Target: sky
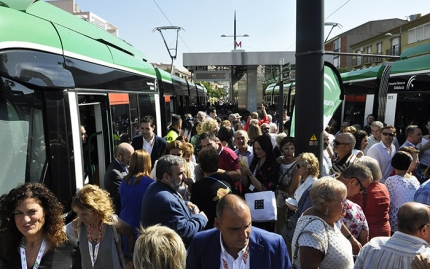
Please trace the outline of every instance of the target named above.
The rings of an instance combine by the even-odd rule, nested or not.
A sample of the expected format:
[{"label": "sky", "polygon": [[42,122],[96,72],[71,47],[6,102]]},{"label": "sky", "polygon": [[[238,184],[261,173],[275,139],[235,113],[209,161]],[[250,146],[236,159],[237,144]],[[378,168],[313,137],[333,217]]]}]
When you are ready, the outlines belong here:
[{"label": "sky", "polygon": [[[144,53],[150,62],[171,64],[171,59],[159,31],[152,32],[155,28],[163,26],[178,26],[184,29],[179,32],[177,55],[174,65],[182,70],[182,54],[192,52],[227,52],[232,50],[234,46],[233,37],[221,37],[221,35],[234,35],[234,14],[236,10],[236,28],[237,36],[246,34],[250,37],[237,37],[237,41],[242,41],[242,49],[246,51],[296,51],[296,0],[290,0],[217,0],[213,1],[199,0],[129,0],[125,1],[109,0],[74,0],[81,11],[89,11],[117,26],[119,30],[119,37],[125,40]],[[324,0],[324,14],[325,22],[335,22],[341,24],[342,28],[336,27],[330,34],[330,38],[354,28],[369,21],[397,18],[406,20],[409,15],[420,13],[424,15],[430,13],[430,6],[427,0],[392,0],[388,1],[374,0]],[[169,48],[175,48],[176,30],[165,30],[164,34]],[[329,32],[332,26],[325,26],[325,38]]]}]

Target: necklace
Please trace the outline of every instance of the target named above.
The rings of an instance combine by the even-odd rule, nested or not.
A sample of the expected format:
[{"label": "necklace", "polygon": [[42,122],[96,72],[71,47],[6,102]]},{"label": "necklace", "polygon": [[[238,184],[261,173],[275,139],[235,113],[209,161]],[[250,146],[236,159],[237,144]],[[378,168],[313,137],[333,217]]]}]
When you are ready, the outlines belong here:
[{"label": "necklace", "polygon": [[86,226],[88,227],[87,230],[87,234],[88,242],[93,243],[100,243],[103,231],[104,223],[101,223],[99,227],[99,231],[98,236],[96,239],[92,239],[91,234],[91,225]]},{"label": "necklace", "polygon": [[44,238],[42,238],[38,240],[33,242],[27,242],[27,244],[31,247],[32,247],[37,243],[42,242]]}]

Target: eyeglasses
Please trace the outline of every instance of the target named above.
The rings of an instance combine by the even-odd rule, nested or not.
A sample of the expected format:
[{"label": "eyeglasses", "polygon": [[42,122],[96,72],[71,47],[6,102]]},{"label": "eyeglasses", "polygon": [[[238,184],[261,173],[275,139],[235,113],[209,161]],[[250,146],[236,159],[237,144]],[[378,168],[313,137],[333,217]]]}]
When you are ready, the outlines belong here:
[{"label": "eyeglasses", "polygon": [[351,143],[346,143],[340,142],[336,140],[333,141],[335,145],[339,146],[340,145],[348,145]]},{"label": "eyeglasses", "polygon": [[364,192],[362,193],[367,193],[367,188],[364,187],[361,182],[357,177],[351,177],[355,179],[356,179],[356,180],[360,186],[360,191]]},{"label": "eyeglasses", "polygon": [[387,136],[394,137],[394,134],[392,133],[382,133],[382,135]]},{"label": "eyeglasses", "polygon": [[263,128],[264,131],[270,130],[270,128]]}]

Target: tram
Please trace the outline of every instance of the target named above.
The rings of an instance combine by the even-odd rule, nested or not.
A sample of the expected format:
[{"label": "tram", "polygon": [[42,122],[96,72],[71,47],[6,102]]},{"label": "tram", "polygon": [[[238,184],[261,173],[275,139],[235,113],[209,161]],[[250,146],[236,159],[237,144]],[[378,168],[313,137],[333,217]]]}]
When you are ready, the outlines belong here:
[{"label": "tram", "polygon": [[[267,86],[263,99],[266,104],[278,106],[279,104],[279,82],[277,83],[273,83]],[[288,114],[291,115],[292,110],[294,102],[295,92],[295,84],[293,81],[292,83],[288,83],[283,85],[284,97],[284,106],[287,110]]]},{"label": "tram", "polygon": [[374,114],[377,119],[385,123],[396,127],[399,143],[405,140],[404,133],[404,129],[410,124],[418,124],[425,133],[427,129],[425,126],[430,115],[430,43],[429,43],[404,50],[399,61],[394,62],[341,74],[344,87],[345,101],[342,106],[341,119],[349,118],[362,126],[366,125],[366,118],[368,114]]},{"label": "tram", "polygon": [[[150,115],[156,119],[156,135],[163,136],[170,118],[170,113],[183,113],[200,102],[208,99],[204,88],[157,69],[147,62],[145,55],[126,42],[91,24],[43,1],[31,0],[2,0],[0,7],[0,141],[5,156],[0,161],[1,170],[0,175],[1,195],[23,182],[41,182],[53,191],[69,214],[71,200],[76,191],[88,182],[103,186],[104,170],[114,157],[115,146],[122,141],[128,141],[137,134],[140,120],[143,116]],[[87,135],[81,130],[83,125]]]}]

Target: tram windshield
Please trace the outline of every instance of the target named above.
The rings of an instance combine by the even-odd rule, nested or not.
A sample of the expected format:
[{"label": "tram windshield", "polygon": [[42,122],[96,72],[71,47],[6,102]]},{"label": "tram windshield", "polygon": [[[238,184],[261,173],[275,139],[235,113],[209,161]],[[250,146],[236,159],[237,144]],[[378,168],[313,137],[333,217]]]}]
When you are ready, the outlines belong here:
[{"label": "tram windshield", "polygon": [[2,188],[0,192],[2,194],[17,186],[18,183],[23,183],[27,181],[39,182],[45,167],[46,157],[44,130],[42,112],[42,97],[37,95],[35,91],[30,89],[23,85],[11,80],[2,77],[0,83],[0,147],[3,152],[3,156],[0,160],[0,184]]}]

